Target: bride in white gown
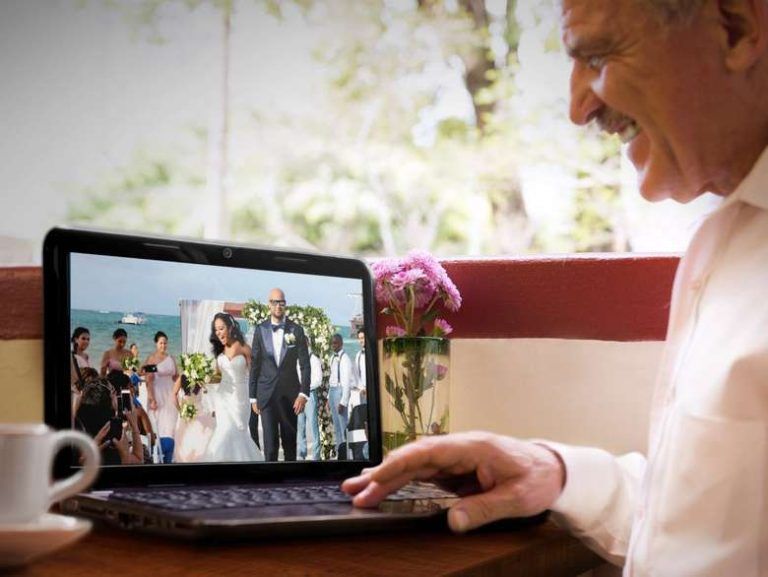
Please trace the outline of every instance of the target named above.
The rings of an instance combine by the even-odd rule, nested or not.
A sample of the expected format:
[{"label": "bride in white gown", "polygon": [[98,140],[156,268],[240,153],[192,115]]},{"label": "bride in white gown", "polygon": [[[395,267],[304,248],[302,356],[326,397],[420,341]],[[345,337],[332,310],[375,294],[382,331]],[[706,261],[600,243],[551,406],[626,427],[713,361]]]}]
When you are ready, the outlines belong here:
[{"label": "bride in white gown", "polygon": [[248,379],[251,353],[249,347],[245,344],[241,330],[232,316],[225,313],[217,313],[213,319],[211,341],[221,377],[221,383],[208,385],[208,400],[211,404],[215,418],[215,426],[204,460],[210,462],[263,461],[264,457],[250,436],[248,425],[251,408],[249,397]]}]

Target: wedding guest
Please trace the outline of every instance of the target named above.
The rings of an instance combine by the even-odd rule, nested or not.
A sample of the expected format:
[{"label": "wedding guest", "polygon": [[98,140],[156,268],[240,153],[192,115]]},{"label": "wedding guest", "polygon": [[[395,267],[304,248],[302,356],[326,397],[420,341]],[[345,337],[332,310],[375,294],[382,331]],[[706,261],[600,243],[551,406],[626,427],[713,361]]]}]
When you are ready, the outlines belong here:
[{"label": "wedding guest", "polygon": [[105,377],[110,370],[123,370],[123,361],[127,358],[131,358],[131,353],[126,347],[127,337],[127,333],[123,328],[119,328],[114,331],[112,336],[114,343],[114,347],[104,352],[100,365],[100,376]]},{"label": "wedding guest", "polygon": [[360,349],[355,356],[355,376],[357,379],[357,388],[361,391],[364,398],[366,394],[365,387],[365,329],[358,329],[357,334],[357,341],[360,345]]},{"label": "wedding guest", "polygon": [[351,391],[354,381],[354,369],[350,358],[343,349],[343,337],[337,333],[332,336],[332,348],[334,352],[331,358],[330,367],[329,390],[329,402],[334,430],[334,441],[338,451],[345,450],[340,446],[346,442],[347,412]]},{"label": "wedding guest", "polygon": [[87,367],[80,370],[84,385],[93,380],[100,378],[98,370],[92,367]]},{"label": "wedding guest", "polygon": [[354,460],[368,459],[367,426],[367,400],[366,383],[365,332],[362,328],[357,331],[357,337],[361,350],[356,353],[354,363],[355,383],[350,395],[349,410],[348,437],[347,441]]},{"label": "wedding guest", "polygon": [[72,347],[71,372],[71,391],[72,415],[74,417],[85,380],[83,374],[83,369],[92,367],[90,360],[86,351],[90,343],[90,333],[88,329],[84,327],[77,327],[73,332],[71,339]]},{"label": "wedding guest", "polygon": [[121,394],[125,390],[129,390],[131,399],[131,408],[135,413],[139,429],[141,435],[146,438],[145,452],[145,462],[151,462],[150,457],[157,439],[148,415],[137,398],[136,391],[133,387],[130,377],[124,372],[115,370],[108,373],[107,378],[117,394]]},{"label": "wedding guest", "polygon": [[[307,427],[309,427],[312,438],[312,446],[311,450],[312,460],[320,460],[321,453],[318,410],[320,405],[319,398],[323,377],[322,364],[320,359],[314,352],[311,339],[307,335],[306,340],[309,353],[310,367],[310,394],[304,411],[298,415],[297,428],[297,452],[300,460],[306,459],[308,454],[307,439]],[[300,364],[297,360],[297,370],[301,378]]]},{"label": "wedding guest", "polygon": [[90,344],[90,334],[89,329],[82,327],[76,327],[71,338],[72,348],[71,379],[71,384],[73,388],[77,387],[82,388],[82,380],[81,369],[89,367],[92,367],[88,353],[86,352]]},{"label": "wedding guest", "polygon": [[[184,375],[180,375],[174,384],[173,399],[179,412],[174,438],[175,438],[174,462],[181,463],[190,463],[203,462],[208,451],[208,446],[216,424],[215,418],[206,410],[203,396],[205,393],[201,387],[194,387],[190,385]],[[193,405],[195,414],[191,417],[183,415],[182,410],[185,404]],[[179,393],[183,395],[180,403]]]},{"label": "wedding guest", "polygon": [[173,357],[167,352],[168,344],[168,336],[162,331],[158,331],[154,337],[156,351],[146,359],[145,365],[153,365],[157,368],[155,372],[148,372],[146,376],[148,399],[148,407],[154,418],[157,428],[156,432],[160,439],[160,446],[165,464],[173,462],[175,428],[178,415],[173,397],[174,382],[178,377],[177,365]]},{"label": "wedding guest", "polygon": [[[106,378],[97,378],[84,385],[79,407],[75,416],[75,428],[91,435],[101,451],[103,465],[116,465],[139,464],[143,463],[143,452],[141,442],[134,442],[140,438],[140,434],[134,411],[124,411],[125,422],[121,422],[121,417],[116,416],[117,398],[114,388]],[[113,434],[110,439],[111,426],[113,421],[119,423],[120,437]]]},{"label": "wedding guest", "polygon": [[[137,392],[141,381],[141,377],[138,370],[135,368],[131,368],[130,377],[133,387]],[[131,354],[132,358],[139,360],[139,348],[135,342],[129,346],[129,350]]]}]

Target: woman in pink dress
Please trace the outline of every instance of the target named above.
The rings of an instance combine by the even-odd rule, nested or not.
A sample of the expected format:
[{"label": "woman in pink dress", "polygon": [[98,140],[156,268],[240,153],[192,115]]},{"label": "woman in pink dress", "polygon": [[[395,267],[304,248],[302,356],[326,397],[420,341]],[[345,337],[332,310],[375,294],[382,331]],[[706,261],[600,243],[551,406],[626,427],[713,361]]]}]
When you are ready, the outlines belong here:
[{"label": "woman in pink dress", "polygon": [[84,370],[92,367],[89,357],[86,351],[90,343],[90,333],[88,329],[84,327],[76,327],[71,338],[72,348],[71,377],[71,385],[72,419],[76,414],[81,396],[83,387],[85,383],[85,377]]},{"label": "woman in pink dress", "polygon": [[104,352],[100,365],[100,374],[103,378],[111,371],[116,370],[122,372],[124,370],[123,363],[124,359],[132,357],[130,352],[126,347],[127,337],[127,333],[123,328],[119,328],[114,331],[112,338],[114,342],[114,347]]},{"label": "woman in pink dress", "polygon": [[[187,383],[184,376],[180,376],[176,381],[173,392],[173,399],[176,403],[177,409],[180,414],[183,404],[192,404],[196,409],[196,414],[191,418],[186,418],[179,414],[175,433],[175,443],[174,462],[181,463],[193,463],[203,461],[215,426],[215,420],[208,409],[205,401],[204,390],[199,386],[193,386]],[[184,395],[179,399],[180,391]]]},{"label": "woman in pink dress", "polygon": [[146,376],[149,410],[155,421],[155,432],[160,439],[160,446],[163,456],[163,463],[172,463],[175,445],[174,437],[178,414],[177,409],[177,402],[173,399],[174,383],[178,377],[178,373],[175,361],[171,355],[167,353],[168,337],[164,332],[158,331],[155,335],[156,351],[146,359],[145,365],[155,366],[156,371],[147,371]]}]

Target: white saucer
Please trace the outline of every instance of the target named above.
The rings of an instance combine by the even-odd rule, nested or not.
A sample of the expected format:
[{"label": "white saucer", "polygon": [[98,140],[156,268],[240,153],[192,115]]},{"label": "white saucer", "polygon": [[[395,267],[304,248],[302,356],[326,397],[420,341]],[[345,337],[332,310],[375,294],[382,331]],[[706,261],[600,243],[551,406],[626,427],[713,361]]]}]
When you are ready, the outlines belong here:
[{"label": "white saucer", "polygon": [[51,553],[75,541],[86,534],[91,528],[91,522],[83,519],[53,514],[45,514],[32,523],[0,525],[0,567],[9,567],[22,565],[40,556]]}]

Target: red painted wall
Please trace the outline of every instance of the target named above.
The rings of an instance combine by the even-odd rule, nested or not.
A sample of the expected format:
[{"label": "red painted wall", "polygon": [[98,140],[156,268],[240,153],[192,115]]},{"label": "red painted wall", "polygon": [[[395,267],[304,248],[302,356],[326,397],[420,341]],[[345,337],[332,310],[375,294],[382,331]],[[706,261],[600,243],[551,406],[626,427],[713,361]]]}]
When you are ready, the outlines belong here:
[{"label": "red painted wall", "polygon": [[[464,304],[459,312],[445,317],[454,326],[456,338],[555,338],[621,341],[664,340],[673,278],[679,259],[675,256],[655,256],[571,255],[553,257],[447,260],[442,262],[462,294]],[[0,300],[3,310],[0,326],[0,339],[42,339],[42,271],[36,267],[0,268]],[[387,320],[380,317],[379,327],[381,336]]]}]

